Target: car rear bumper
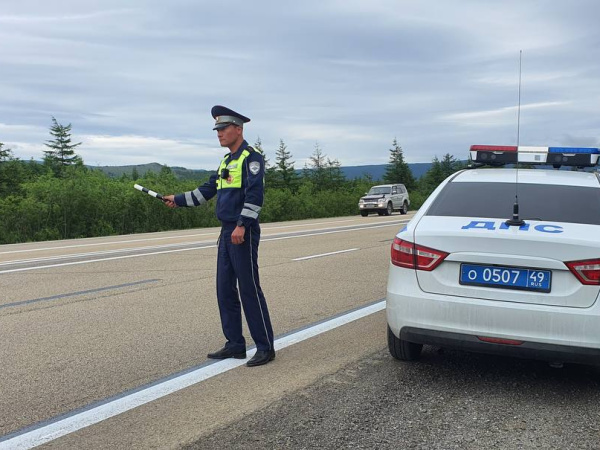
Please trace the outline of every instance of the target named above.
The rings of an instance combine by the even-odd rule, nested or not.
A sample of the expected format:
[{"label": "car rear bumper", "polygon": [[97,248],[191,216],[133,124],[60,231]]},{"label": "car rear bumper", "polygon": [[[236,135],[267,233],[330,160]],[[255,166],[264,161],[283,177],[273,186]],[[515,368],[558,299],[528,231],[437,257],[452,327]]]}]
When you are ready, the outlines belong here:
[{"label": "car rear bumper", "polygon": [[472,335],[420,329],[409,327],[403,327],[400,331],[400,338],[407,341],[468,351],[540,360],[592,364],[600,366],[600,349],[528,342],[524,342],[519,345],[510,345],[485,342]]},{"label": "car rear bumper", "polygon": [[504,347],[518,347],[499,344],[491,344],[479,341],[478,336],[522,341],[527,344],[523,353],[527,357],[535,358],[535,349],[541,351],[555,349],[559,354],[567,355],[570,351],[587,356],[586,349],[591,352],[589,356],[593,358],[600,358],[600,307],[597,303],[587,308],[577,308],[475,299],[464,297],[426,293],[420,290],[414,270],[391,266],[388,283],[386,309],[388,323],[394,335],[401,337],[402,330],[406,333],[417,333],[409,330],[420,330],[419,335],[430,336],[431,344],[442,345],[439,341],[446,337],[448,342],[464,341],[466,346],[477,347],[482,351],[493,353],[497,347],[502,347],[501,352],[511,352],[518,353],[519,349],[504,349]]}]

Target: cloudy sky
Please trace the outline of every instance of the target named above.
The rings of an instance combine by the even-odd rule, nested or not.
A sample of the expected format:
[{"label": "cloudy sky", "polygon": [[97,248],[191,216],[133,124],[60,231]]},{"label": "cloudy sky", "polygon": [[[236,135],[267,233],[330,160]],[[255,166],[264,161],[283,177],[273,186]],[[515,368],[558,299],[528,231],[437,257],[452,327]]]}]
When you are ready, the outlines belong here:
[{"label": "cloudy sky", "polygon": [[72,124],[73,139],[84,143],[77,149],[87,165],[121,165],[153,162],[196,169],[214,169],[224,152],[218,145],[209,109],[216,104],[226,105],[253,119],[245,128],[245,138],[252,144],[259,138],[272,163],[281,138],[295,159],[297,168],[302,168],[317,144],[328,157],[348,166],[387,163],[393,138],[397,138],[408,163],[425,162],[448,153],[465,160],[471,143],[513,145],[517,142],[519,53],[522,49],[520,144],[528,145],[600,146],[600,2],[593,0],[309,0],[297,1],[107,0],[0,0],[0,140],[21,159],[41,159],[52,115],[63,125]]}]

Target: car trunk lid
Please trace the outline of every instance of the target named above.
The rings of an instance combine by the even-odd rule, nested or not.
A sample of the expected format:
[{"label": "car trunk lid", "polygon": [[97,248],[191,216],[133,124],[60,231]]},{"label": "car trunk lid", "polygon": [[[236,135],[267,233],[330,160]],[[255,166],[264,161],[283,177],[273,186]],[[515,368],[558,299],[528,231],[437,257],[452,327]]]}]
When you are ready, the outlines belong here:
[{"label": "car trunk lid", "polygon": [[[582,284],[564,263],[568,261],[592,259],[600,257],[600,242],[598,238],[591,242],[582,236],[598,235],[597,226],[571,223],[552,223],[530,220],[522,227],[508,227],[503,220],[497,219],[431,216],[423,216],[414,229],[414,243],[449,253],[441,265],[431,272],[417,270],[418,283],[423,291],[436,294],[479,298],[484,300],[513,302],[570,307],[589,307],[595,302],[600,291],[600,286]],[[533,286],[518,289],[502,287],[498,285],[477,286],[462,284],[460,278],[461,268],[463,264],[493,268],[509,268],[533,270],[536,275],[540,271],[548,271],[551,275],[549,291],[531,290]]]}]

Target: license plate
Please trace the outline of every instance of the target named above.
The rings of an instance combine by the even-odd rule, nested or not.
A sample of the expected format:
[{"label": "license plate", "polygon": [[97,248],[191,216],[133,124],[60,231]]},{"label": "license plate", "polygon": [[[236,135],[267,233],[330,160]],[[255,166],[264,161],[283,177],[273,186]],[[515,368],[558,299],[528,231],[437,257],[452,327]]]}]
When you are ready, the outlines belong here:
[{"label": "license plate", "polygon": [[511,267],[489,266],[481,265],[461,264],[461,269],[459,281],[461,285],[473,285],[508,289],[512,289],[545,292],[550,292],[551,288],[551,271]]}]

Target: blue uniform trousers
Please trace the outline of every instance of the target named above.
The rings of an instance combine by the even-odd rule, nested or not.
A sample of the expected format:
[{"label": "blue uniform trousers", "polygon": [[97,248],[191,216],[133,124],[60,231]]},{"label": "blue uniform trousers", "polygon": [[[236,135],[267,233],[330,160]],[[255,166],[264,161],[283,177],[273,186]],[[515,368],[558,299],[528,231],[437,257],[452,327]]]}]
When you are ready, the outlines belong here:
[{"label": "blue uniform trousers", "polygon": [[246,228],[244,243],[237,245],[231,243],[231,234],[236,227],[236,223],[222,223],[222,227],[218,247],[217,272],[217,296],[223,332],[227,340],[226,347],[234,351],[241,351],[246,349],[246,343],[242,331],[242,325],[241,306],[243,308],[250,333],[259,351],[274,350],[273,331],[266,302],[259,282],[258,265],[257,261],[260,236],[260,227],[257,223]]}]

